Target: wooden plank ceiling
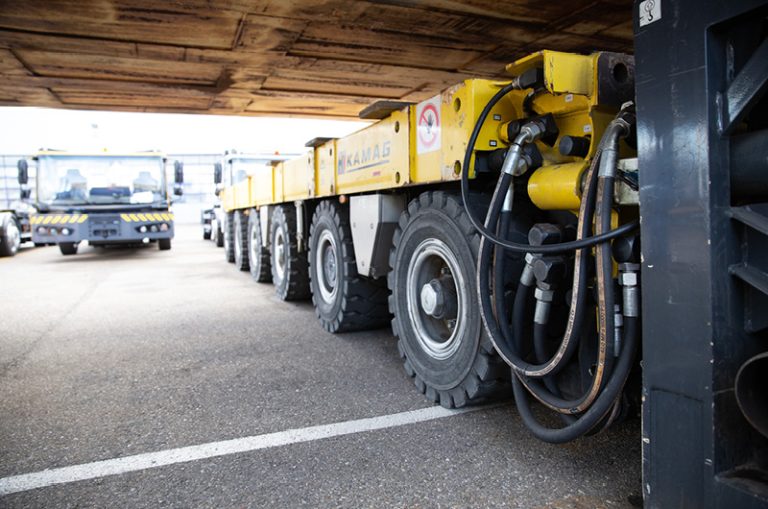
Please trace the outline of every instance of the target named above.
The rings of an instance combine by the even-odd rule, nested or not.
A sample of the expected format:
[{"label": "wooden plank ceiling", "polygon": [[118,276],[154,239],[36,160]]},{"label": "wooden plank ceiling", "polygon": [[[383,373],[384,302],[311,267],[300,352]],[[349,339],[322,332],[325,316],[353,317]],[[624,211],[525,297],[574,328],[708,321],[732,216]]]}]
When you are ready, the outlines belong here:
[{"label": "wooden plank ceiling", "polygon": [[630,52],[632,48],[631,0],[575,0],[543,2],[536,0],[167,0],[0,0],[0,104],[67,108],[250,115],[281,115],[352,118],[365,106],[378,99],[419,101],[467,77],[503,77],[505,64],[534,50],[549,49],[589,52],[598,49]]}]

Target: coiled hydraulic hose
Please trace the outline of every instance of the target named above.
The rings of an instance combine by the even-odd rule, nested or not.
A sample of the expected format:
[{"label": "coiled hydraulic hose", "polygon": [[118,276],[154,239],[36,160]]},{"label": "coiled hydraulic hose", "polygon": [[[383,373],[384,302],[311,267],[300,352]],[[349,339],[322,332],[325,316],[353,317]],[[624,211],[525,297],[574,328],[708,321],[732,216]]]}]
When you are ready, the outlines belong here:
[{"label": "coiled hydraulic hose", "polygon": [[602,242],[627,234],[639,226],[639,222],[635,221],[627,223],[613,230],[597,235],[574,241],[534,247],[527,244],[516,243],[498,237],[481,223],[468,205],[470,201],[469,192],[469,171],[472,155],[481,129],[492,108],[506,95],[513,90],[520,89],[516,80],[496,92],[483,109],[480,114],[469,139],[463,163],[463,170],[461,174],[461,194],[469,220],[482,236],[495,244],[500,245],[513,252],[522,253],[556,254],[581,249],[589,248]]},{"label": "coiled hydraulic hose", "polygon": [[[554,356],[546,362],[541,361],[537,364],[531,364],[523,360],[516,349],[511,348],[508,341],[498,341],[497,338],[508,337],[504,330],[501,330],[491,311],[490,289],[484,275],[491,256],[491,252],[485,238],[481,238],[478,267],[478,297],[485,325],[491,339],[502,358],[524,376],[539,377],[549,374],[555,375],[569,362],[576,350],[578,338],[586,309],[586,299],[588,255],[580,250],[576,250],[576,257],[573,284],[574,291],[563,341]],[[577,229],[577,240],[587,237],[591,226],[591,219],[595,209],[595,189],[598,175],[597,168],[602,150],[599,149],[588,170],[579,216],[579,223]],[[487,225],[494,224],[498,216],[499,194],[503,189],[511,189],[509,183],[513,177],[502,174],[493,196],[486,221]],[[496,309],[500,307],[497,302]]]},{"label": "coiled hydraulic hose", "polygon": [[[603,422],[604,429],[617,414],[619,399],[633,362],[636,345],[637,317],[628,317],[625,324],[625,336],[619,360],[614,370],[613,340],[614,336],[614,295],[610,244],[604,241],[597,245],[596,256],[598,283],[598,306],[599,344],[596,371],[589,391],[576,401],[563,400],[553,377],[568,361],[575,350],[577,342],[572,340],[574,324],[578,335],[583,321],[586,279],[583,273],[586,269],[587,256],[576,251],[573,296],[565,337],[556,355],[547,363],[535,366],[542,369],[528,371],[543,378],[544,385],[528,378],[522,366],[533,367],[523,361],[520,366],[509,360],[522,361],[519,353],[522,347],[523,319],[526,299],[530,292],[530,283],[522,279],[513,305],[513,331],[506,324],[500,265],[504,247],[496,249],[493,266],[494,284],[493,299],[488,287],[490,252],[485,234],[481,240],[478,273],[478,291],[482,314],[488,332],[498,351],[513,367],[513,389],[521,416],[534,435],[545,441],[559,443],[568,441],[590,432]],[[610,231],[614,181],[618,156],[618,139],[628,133],[628,124],[622,117],[610,124],[587,175],[580,213],[577,240],[587,236],[595,208],[597,233],[591,241]],[[499,224],[498,234],[505,235],[511,206],[507,203],[499,221],[503,193],[512,193],[511,176],[503,173],[498,181],[485,222],[486,229]],[[549,429],[538,423],[532,414],[524,387],[547,406],[561,412],[573,415],[563,415],[565,427],[558,429]],[[534,327],[535,362],[543,363],[546,323],[536,323]],[[501,328],[489,306],[492,300],[495,306],[496,315],[501,317]],[[597,198],[593,197],[595,180],[597,180]],[[600,172],[595,172],[599,163]],[[516,163],[508,165],[514,168]]]},{"label": "coiled hydraulic hose", "polygon": [[[502,357],[519,375],[540,377],[555,374],[567,364],[577,347],[577,336],[580,331],[586,308],[586,276],[580,275],[586,273],[587,254],[580,256],[577,267],[582,269],[574,276],[574,290],[569,319],[569,326],[558,351],[548,362],[536,365],[530,365],[523,360],[519,350],[512,347],[508,330],[503,325],[503,320],[496,320],[490,305],[492,294],[496,295],[496,316],[501,315],[502,308],[499,304],[500,285],[495,286],[492,293],[489,288],[487,274],[491,253],[488,243],[481,239],[478,273],[478,295],[483,319],[492,342]],[[604,380],[606,362],[610,363],[610,347],[607,343],[607,336],[602,336],[598,371],[590,391],[577,400],[564,400],[557,395],[553,394],[534,380],[522,378],[524,384],[538,400],[555,411],[568,414],[580,413],[592,403]],[[594,159],[587,176],[587,185],[582,202],[578,231],[579,236],[584,235],[588,230],[594,208],[594,185],[597,175],[596,167],[598,157]],[[487,227],[495,223],[498,217],[502,198],[501,191],[510,187],[507,183],[512,178],[502,175],[492,198],[486,223]],[[516,300],[516,309],[513,318],[517,339],[522,337],[522,314],[519,310],[522,306],[520,302],[525,288],[520,288]],[[610,203],[602,208],[608,212],[608,221],[610,221]],[[612,199],[612,196],[597,196],[599,200]]]}]

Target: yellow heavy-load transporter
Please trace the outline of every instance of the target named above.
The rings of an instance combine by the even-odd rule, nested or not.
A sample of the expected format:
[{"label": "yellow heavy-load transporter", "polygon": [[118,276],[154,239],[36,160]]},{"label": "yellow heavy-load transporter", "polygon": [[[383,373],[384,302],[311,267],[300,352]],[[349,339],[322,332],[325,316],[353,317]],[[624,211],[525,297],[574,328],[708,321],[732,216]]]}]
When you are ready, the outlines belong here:
[{"label": "yellow heavy-load transporter", "polygon": [[[511,81],[467,80],[420,104],[376,103],[361,116],[379,121],[345,138],[313,140],[306,156],[273,165],[222,191],[230,258],[260,282],[272,281],[281,300],[312,298],[321,326],[332,333],[380,326],[390,321],[407,371],[423,394],[446,407],[459,407],[514,386],[521,413],[537,437],[559,443],[607,425],[632,407],[623,389],[632,369],[637,340],[638,290],[636,165],[626,141],[633,136],[633,58],[608,52],[586,56],[542,50],[508,66]],[[531,417],[526,392],[562,416],[564,428],[546,429]]]}]

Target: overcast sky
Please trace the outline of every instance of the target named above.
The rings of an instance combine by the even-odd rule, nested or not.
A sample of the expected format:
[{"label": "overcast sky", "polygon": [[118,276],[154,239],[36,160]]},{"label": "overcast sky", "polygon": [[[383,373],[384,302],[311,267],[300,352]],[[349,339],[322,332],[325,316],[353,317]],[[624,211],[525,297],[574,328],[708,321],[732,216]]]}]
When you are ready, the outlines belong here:
[{"label": "overcast sky", "polygon": [[234,149],[241,152],[292,153],[304,151],[304,143],[315,137],[341,137],[368,125],[362,122],[308,119],[141,113],[61,110],[36,108],[0,107],[0,154],[31,154],[41,148],[49,148],[76,151],[138,151],[158,149],[167,153],[221,153],[225,150]]}]

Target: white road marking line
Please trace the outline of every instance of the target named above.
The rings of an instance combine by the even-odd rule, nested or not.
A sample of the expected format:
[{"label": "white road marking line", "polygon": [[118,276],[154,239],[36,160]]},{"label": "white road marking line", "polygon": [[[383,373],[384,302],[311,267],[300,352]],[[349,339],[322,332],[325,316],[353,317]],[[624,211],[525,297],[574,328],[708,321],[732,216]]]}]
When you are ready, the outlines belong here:
[{"label": "white road marking line", "polygon": [[98,478],[204,459],[317,440],[357,433],[395,427],[443,418],[470,412],[492,408],[498,405],[485,406],[450,410],[437,406],[394,414],[317,426],[306,427],[271,433],[129,456],[58,468],[0,478],[0,496],[12,494],[53,485]]}]

